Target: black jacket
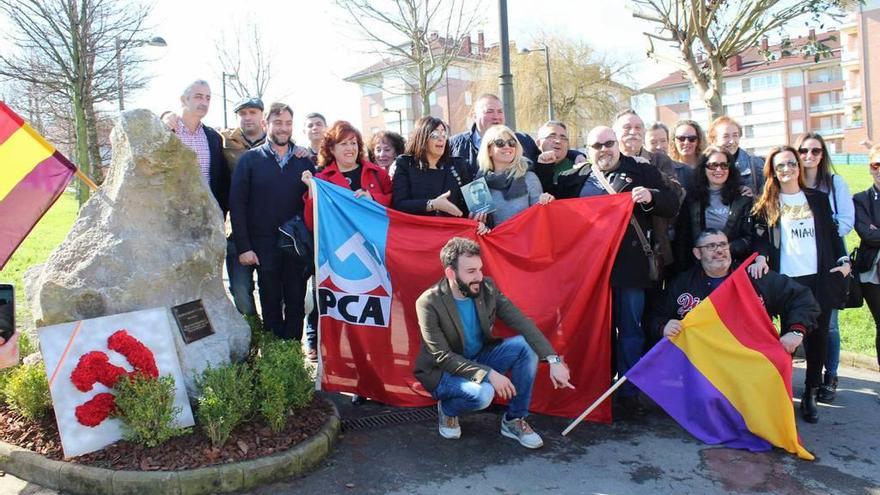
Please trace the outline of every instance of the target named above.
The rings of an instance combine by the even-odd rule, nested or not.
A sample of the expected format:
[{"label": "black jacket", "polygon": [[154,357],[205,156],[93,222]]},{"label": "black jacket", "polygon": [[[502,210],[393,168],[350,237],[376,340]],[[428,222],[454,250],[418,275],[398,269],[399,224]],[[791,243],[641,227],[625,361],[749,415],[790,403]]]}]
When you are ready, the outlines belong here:
[{"label": "black jacket", "polygon": [[399,155],[393,165],[395,169],[392,184],[392,208],[411,214],[449,216],[439,211],[427,212],[427,202],[448,191],[452,192],[448,199],[460,209],[464,215],[468,215],[468,210],[462,194],[460,187],[472,181],[473,177],[463,160],[455,157],[438,163],[438,169],[419,169],[412,155]]},{"label": "black jacket", "polygon": [[854,270],[858,273],[870,271],[880,248],[880,229],[871,229],[870,226],[880,227],[880,192],[873,184],[870,188],[854,195],[853,199],[855,207],[855,229],[860,239],[859,252]]},{"label": "black jacket", "polygon": [[[729,205],[730,209],[725,226],[721,229],[728,238],[732,258],[735,263],[742,262],[754,251],[752,240],[754,229],[751,214],[753,202],[752,198],[740,195]],[[696,260],[691,253],[697,235],[706,228],[705,213],[707,205],[695,199],[694,194],[690,193],[679,215],[676,230],[676,237],[675,248],[677,264],[685,269],[691,268]]]},{"label": "black jacket", "polygon": [[222,138],[218,132],[207,126],[203,125],[209,148],[210,159],[209,174],[209,186],[213,195],[221,209],[224,219],[229,209],[229,199],[231,179],[230,169],[223,153],[223,145]]},{"label": "black jacket", "polygon": [[[780,316],[788,326],[780,331],[783,335],[795,329],[801,329],[805,333],[814,329],[820,312],[819,307],[809,289],[790,278],[773,271],[769,272],[759,279],[749,278],[770,317]],[[711,291],[706,274],[701,266],[697,265],[670,280],[662,292],[649,309],[648,326],[648,333],[657,340],[662,337],[663,328],[669,320],[681,320],[700,302],[710,295]]]},{"label": "black jacket", "polygon": [[[472,177],[475,177],[479,168],[477,158],[478,148],[474,145],[472,137],[476,131],[476,124],[473,124],[470,130],[453,135],[450,139],[450,146],[451,156],[463,159],[467,163],[468,169]],[[529,135],[519,132],[514,132],[523,149],[523,156],[528,159],[531,163],[536,163],[540,151],[533,139]]]},{"label": "black jacket", "polygon": [[[640,186],[650,189],[653,197],[652,202],[646,205],[634,205],[633,214],[650,242],[654,241],[651,218],[656,215],[665,218],[672,218],[677,214],[679,207],[679,198],[666,186],[659,170],[653,166],[635,161],[635,159],[621,155],[619,165],[613,172],[616,174],[611,186],[617,191],[629,194],[633,188]],[[652,286],[649,276],[648,261],[634,228],[629,225],[619,248],[611,274],[611,287],[634,288],[647,288]],[[559,176],[557,190],[560,198],[576,198],[580,196],[581,189],[592,172],[589,166],[585,166],[567,171]]]},{"label": "black jacket", "polygon": [[[846,256],[843,239],[839,237],[837,228],[834,222],[828,195],[820,191],[812,189],[803,189],[809,207],[813,215],[816,233],[817,251],[817,291],[815,295],[823,310],[830,310],[841,306],[846,298],[847,280],[838,272],[832,273],[828,271],[838,265],[838,260]],[[770,228],[764,218],[756,217],[754,221],[755,232],[753,239],[755,249],[766,258],[771,270],[780,271],[780,239],[779,222]]]}]

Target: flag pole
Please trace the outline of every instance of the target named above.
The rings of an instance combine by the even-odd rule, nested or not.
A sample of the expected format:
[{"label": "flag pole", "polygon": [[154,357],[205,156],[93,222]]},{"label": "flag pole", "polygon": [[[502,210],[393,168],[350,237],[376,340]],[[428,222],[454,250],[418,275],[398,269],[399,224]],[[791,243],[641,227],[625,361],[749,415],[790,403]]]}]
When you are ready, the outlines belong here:
[{"label": "flag pole", "polygon": [[627,381],[627,377],[625,375],[619,380],[603,394],[591,405],[576,419],[561,433],[564,437],[572,430],[617,389]]},{"label": "flag pole", "polygon": [[84,183],[93,191],[97,190],[98,186],[87,176],[80,170],[82,169],[76,168],[75,176],[79,179]]}]

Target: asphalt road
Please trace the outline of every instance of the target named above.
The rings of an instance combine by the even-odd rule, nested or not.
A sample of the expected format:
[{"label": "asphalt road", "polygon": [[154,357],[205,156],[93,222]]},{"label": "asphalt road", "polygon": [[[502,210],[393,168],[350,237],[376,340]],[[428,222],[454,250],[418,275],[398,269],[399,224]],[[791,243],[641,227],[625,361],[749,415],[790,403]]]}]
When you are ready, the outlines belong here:
[{"label": "asphalt road", "polygon": [[[770,452],[758,453],[706,446],[692,437],[658,409],[639,421],[618,421],[611,425],[583,423],[566,438],[559,435],[569,420],[534,415],[530,422],[546,441],[543,449],[531,452],[499,434],[500,410],[491,410],[462,418],[463,439],[454,442],[440,438],[433,420],[345,432],[331,454],[319,469],[304,477],[262,487],[253,493],[264,495],[297,494],[522,494],[543,493],[556,494],[757,493],[780,494],[880,494],[880,372],[842,367],[838,400],[831,406],[822,405],[819,424],[797,423],[804,445],[818,457],[814,462],[803,461],[778,449]],[[343,418],[366,417],[394,410],[373,403],[352,407],[344,397],[336,396]],[[56,493],[8,476],[0,477],[0,494],[51,494]],[[800,364],[795,371],[795,393],[799,394],[804,372]]]}]

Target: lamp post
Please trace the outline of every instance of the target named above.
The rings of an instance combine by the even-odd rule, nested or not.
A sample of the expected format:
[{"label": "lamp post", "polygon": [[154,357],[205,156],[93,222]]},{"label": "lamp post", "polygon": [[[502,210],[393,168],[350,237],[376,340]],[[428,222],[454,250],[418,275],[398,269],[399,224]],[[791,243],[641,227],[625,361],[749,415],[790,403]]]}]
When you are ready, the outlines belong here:
[{"label": "lamp post", "polygon": [[118,100],[119,111],[124,111],[124,85],[122,59],[122,47],[128,48],[146,46],[152,46],[163,47],[167,46],[167,42],[161,37],[156,36],[150,39],[134,40],[129,40],[123,44],[123,40],[117,37],[115,41],[117,68]]},{"label": "lamp post", "polygon": [[507,9],[507,0],[499,0],[499,18],[500,40],[501,63],[500,90],[506,124],[510,129],[516,129],[515,116],[515,107],[513,81],[513,77],[510,71],[510,61],[508,28]]},{"label": "lamp post", "polygon": [[383,108],[383,113],[397,113],[398,115],[398,120],[399,134],[403,136],[402,125],[402,110],[397,110],[385,108]]},{"label": "lamp post", "polygon": [[545,63],[547,75],[548,106],[548,120],[555,120],[554,115],[553,100],[552,83],[550,63],[549,52],[549,47],[545,44],[543,44],[543,48],[535,48],[531,49],[527,48],[523,48],[520,53],[525,54],[533,52],[544,52],[545,58]]},{"label": "lamp post", "polygon": [[222,74],[222,88],[223,110],[223,115],[224,129],[228,129],[227,116],[227,102],[226,81],[227,79],[232,80],[238,77],[234,74],[226,73],[225,70]]}]

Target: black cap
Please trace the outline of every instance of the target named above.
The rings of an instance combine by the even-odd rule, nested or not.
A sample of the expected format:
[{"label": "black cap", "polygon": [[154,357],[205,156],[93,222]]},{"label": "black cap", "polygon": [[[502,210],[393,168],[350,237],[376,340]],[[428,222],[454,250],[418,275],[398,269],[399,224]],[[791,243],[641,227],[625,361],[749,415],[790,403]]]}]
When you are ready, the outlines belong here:
[{"label": "black cap", "polygon": [[234,113],[236,113],[245,108],[253,108],[258,109],[263,112],[264,108],[264,105],[261,99],[257,98],[245,98],[236,104],[233,109]]}]

